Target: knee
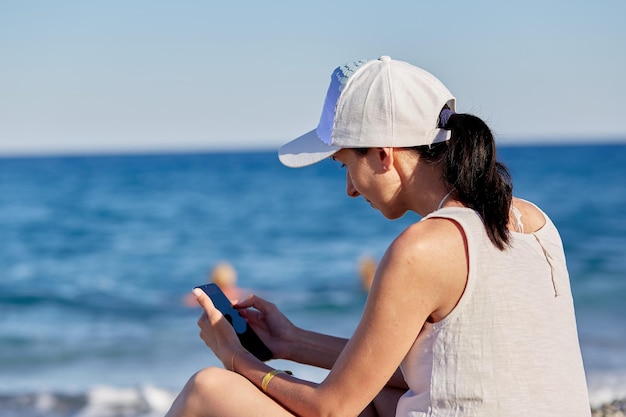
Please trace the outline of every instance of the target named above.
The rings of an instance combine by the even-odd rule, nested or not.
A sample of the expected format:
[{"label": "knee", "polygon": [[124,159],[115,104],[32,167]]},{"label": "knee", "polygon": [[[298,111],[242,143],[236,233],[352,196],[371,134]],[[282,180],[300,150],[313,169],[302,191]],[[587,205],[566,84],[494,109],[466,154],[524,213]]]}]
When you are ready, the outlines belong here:
[{"label": "knee", "polygon": [[223,387],[223,383],[220,383],[230,371],[224,369],[215,367],[209,367],[199,371],[191,377],[188,383],[188,387],[193,393],[198,394],[205,398],[209,397],[212,395],[219,395],[219,393]]},{"label": "knee", "polygon": [[175,416],[197,416],[206,415],[207,404],[211,404],[219,401],[219,397],[224,395],[220,388],[219,380],[229,371],[219,368],[206,368],[193,375],[187,382],[173,403],[166,417]]}]

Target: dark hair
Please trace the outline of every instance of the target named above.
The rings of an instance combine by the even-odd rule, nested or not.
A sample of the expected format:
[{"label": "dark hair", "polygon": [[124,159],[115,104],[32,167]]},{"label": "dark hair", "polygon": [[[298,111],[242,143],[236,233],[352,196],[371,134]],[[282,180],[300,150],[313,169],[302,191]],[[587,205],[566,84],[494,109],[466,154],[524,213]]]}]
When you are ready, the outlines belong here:
[{"label": "dark hair", "polygon": [[[506,166],[496,160],[495,140],[488,126],[478,117],[468,114],[459,114],[453,113],[443,128],[451,131],[451,137],[448,141],[410,148],[417,152],[421,158],[430,163],[443,163],[443,180],[450,188],[454,188],[459,200],[468,207],[478,212],[484,223],[489,238],[498,249],[504,250],[508,244],[510,235],[508,226],[513,187],[511,177]],[[362,155],[366,154],[370,148],[352,148],[356,153]]]},{"label": "dark hair", "polygon": [[452,114],[444,128],[451,131],[451,137],[448,141],[426,146],[414,147],[420,157],[432,163],[443,163],[443,179],[447,185],[454,188],[459,200],[467,206],[477,211],[482,218],[489,238],[496,247],[502,250],[508,245],[510,236],[508,228],[509,214],[512,198],[512,183],[510,175],[506,167],[496,159],[495,140],[488,126],[478,117],[468,114]]}]

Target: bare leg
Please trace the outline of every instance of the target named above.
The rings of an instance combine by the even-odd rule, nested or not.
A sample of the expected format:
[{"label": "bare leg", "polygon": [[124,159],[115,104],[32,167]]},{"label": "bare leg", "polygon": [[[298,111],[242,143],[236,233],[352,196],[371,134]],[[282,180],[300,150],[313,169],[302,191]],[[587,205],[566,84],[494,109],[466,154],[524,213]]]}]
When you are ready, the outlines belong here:
[{"label": "bare leg", "polygon": [[[273,417],[287,416],[294,417],[293,415],[261,391],[243,376],[220,368],[206,368],[192,376],[174,402],[165,417],[211,417],[215,416],[224,417],[244,416]],[[362,413],[358,417],[394,417],[398,400],[405,390],[385,387]]]},{"label": "bare leg", "polygon": [[262,392],[245,378],[238,374],[219,368],[206,368],[195,374],[187,383],[172,405],[166,417],[208,417],[217,416],[221,417],[240,416],[266,416],[270,417],[289,416],[294,416]]}]

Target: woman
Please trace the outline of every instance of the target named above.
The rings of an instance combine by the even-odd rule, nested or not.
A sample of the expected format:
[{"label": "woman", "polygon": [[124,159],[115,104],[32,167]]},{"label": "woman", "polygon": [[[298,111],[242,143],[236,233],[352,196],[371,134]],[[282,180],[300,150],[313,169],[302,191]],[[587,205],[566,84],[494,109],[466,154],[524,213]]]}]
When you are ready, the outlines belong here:
[{"label": "woman", "polygon": [[352,197],[361,196],[390,220],[412,211],[424,217],[403,231],[390,245],[378,267],[360,323],[349,341],[298,329],[271,303],[253,296],[237,305],[276,357],[330,369],[328,376],[319,384],[303,381],[282,371],[274,370],[244,350],[231,328],[203,293],[195,294],[205,311],[200,319],[201,337],[227,368],[204,368],[190,379],[170,410],[170,416],[505,416],[590,416],[590,412],[567,271],[560,237],[550,219],[533,204],[512,197],[512,185],[506,168],[496,161],[494,138],[486,125],[474,116],[455,113],[455,98],[440,81],[427,72],[409,64],[385,57],[342,66],[334,70],[318,128],[283,146],[278,153],[283,164],[297,168],[331,157],[346,168],[347,194]]}]

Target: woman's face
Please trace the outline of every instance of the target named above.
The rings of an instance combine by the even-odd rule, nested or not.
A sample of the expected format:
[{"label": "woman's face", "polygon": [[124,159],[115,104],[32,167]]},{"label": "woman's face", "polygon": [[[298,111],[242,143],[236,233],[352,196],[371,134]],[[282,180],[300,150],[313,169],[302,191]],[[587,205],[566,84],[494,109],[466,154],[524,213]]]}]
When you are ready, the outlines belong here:
[{"label": "woman's face", "polygon": [[333,159],[341,163],[346,170],[346,193],[351,197],[362,196],[374,208],[378,210],[386,217],[392,219],[398,218],[405,213],[406,209],[399,209],[396,196],[398,189],[392,167],[386,165],[390,161],[385,157],[383,149],[371,148],[364,154],[360,154],[351,149],[343,149],[334,154]]}]

